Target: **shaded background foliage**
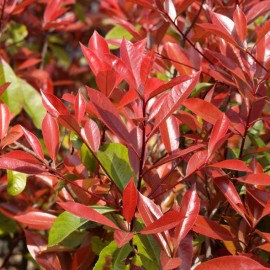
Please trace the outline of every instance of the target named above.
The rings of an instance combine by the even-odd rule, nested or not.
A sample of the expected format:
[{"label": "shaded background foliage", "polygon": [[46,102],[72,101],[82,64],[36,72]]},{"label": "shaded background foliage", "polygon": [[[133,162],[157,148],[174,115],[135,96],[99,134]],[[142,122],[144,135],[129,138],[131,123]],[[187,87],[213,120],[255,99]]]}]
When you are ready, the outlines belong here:
[{"label": "shaded background foliage", "polygon": [[237,1],[125,0],[87,1],[61,0],[56,1],[0,0],[0,48],[1,64],[0,68],[1,120],[1,154],[0,158],[1,176],[0,222],[2,270],[12,266],[22,269],[40,266],[47,269],[103,269],[107,267],[127,269],[210,269],[218,265],[223,269],[268,269],[270,245],[269,228],[270,194],[269,157],[269,36],[269,17],[270,1],[247,0]]}]

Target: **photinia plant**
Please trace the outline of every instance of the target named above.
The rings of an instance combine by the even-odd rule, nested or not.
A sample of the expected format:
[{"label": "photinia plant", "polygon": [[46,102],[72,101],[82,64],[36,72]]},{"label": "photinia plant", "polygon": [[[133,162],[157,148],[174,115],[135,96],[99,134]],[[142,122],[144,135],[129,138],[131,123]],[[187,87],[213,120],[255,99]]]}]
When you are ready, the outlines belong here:
[{"label": "photinia plant", "polygon": [[[270,9],[269,1],[180,1],[174,0],[132,1],[110,0],[93,2],[90,12],[83,1],[26,1],[1,1],[0,30],[7,39],[1,39],[0,92],[0,148],[1,188],[0,217],[2,224],[10,224],[0,226],[1,238],[12,241],[10,251],[3,254],[2,269],[15,263],[12,259],[16,246],[21,243],[20,254],[31,256],[34,262],[43,269],[168,269],[268,269],[270,245],[269,226],[270,202],[269,145],[269,26],[268,13]],[[92,18],[102,35],[95,30],[87,41],[82,35],[91,27],[85,16],[97,9],[100,15]],[[20,28],[25,37],[11,50],[8,39],[18,42],[16,27]],[[25,13],[34,18],[35,27],[17,16]],[[39,35],[43,35],[43,45],[34,47],[33,42]],[[80,41],[80,47],[71,52],[72,46]],[[28,261],[24,256],[21,262],[27,269]],[[35,35],[34,28],[40,31]]]}]

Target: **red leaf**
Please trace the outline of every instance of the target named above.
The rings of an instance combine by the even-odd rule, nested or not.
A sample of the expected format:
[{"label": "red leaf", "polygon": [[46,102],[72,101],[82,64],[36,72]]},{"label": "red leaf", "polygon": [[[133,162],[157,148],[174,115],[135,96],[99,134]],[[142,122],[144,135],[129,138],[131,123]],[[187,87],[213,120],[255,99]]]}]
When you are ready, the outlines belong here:
[{"label": "red leaf", "polygon": [[52,117],[48,112],[42,122],[42,132],[45,144],[49,154],[51,158],[55,161],[56,159],[59,148],[60,140],[60,134],[58,124],[55,118],[53,117]]},{"label": "red leaf", "polygon": [[21,128],[23,132],[25,137],[32,148],[37,155],[38,156],[42,159],[44,159],[44,154],[40,142],[36,136],[32,133],[21,126]]},{"label": "red leaf", "polygon": [[194,145],[189,147],[189,148],[182,150],[179,149],[174,152],[166,157],[160,160],[152,166],[156,167],[160,166],[166,163],[174,160],[181,157],[186,155],[203,147],[205,147],[205,145],[201,144],[198,144]]},{"label": "red leaf", "polygon": [[[152,201],[146,197],[139,193],[138,203],[137,207],[140,215],[146,226],[150,225],[152,223],[163,215],[159,207]],[[162,234],[157,234],[159,235],[154,235],[154,236],[160,244],[165,252],[170,255],[170,250],[169,246],[167,242]]]},{"label": "red leaf", "polygon": [[81,135],[82,137],[87,143],[94,152],[97,152],[99,148],[100,144],[100,133],[99,129],[97,125],[92,119],[88,119],[85,123],[83,128],[81,130]]},{"label": "red leaf", "polygon": [[69,115],[69,111],[68,110],[62,102],[55,96],[51,94],[47,93],[45,93],[41,91],[42,98],[42,102],[47,111],[54,116],[57,117],[61,114],[65,115]]},{"label": "red leaf", "polygon": [[148,78],[152,67],[154,63],[155,55],[154,50],[151,50],[148,54],[143,57],[140,69],[140,79],[143,85],[144,84]]},{"label": "red leaf", "polygon": [[270,30],[270,22],[269,20],[265,22],[262,27],[258,30],[256,34],[257,36],[256,40],[256,44],[258,44],[261,40],[261,39],[265,37],[266,35]]},{"label": "red leaf", "polygon": [[126,64],[132,73],[134,78],[136,82],[136,89],[138,89],[141,83],[140,75],[140,71],[142,60],[142,54],[136,47],[134,43],[134,45],[130,42],[123,39],[120,48],[120,53],[122,61]]},{"label": "red leaf", "polygon": [[78,134],[80,134],[80,127],[76,119],[71,115],[59,115],[57,119],[59,123],[68,129],[77,133]]},{"label": "red leaf", "polygon": [[65,2],[65,0],[49,0],[45,10],[43,20],[44,18],[44,23],[45,25],[50,22],[54,21],[68,10],[67,8],[62,8],[62,6]]},{"label": "red leaf", "polygon": [[235,178],[239,181],[243,183],[250,184],[250,185],[254,185],[269,186],[270,184],[270,175],[269,175],[265,173],[258,173],[256,174],[250,174],[244,177],[239,178]]},{"label": "red leaf", "polygon": [[211,133],[211,134],[208,146],[208,157],[212,156],[211,155],[216,149],[219,145],[219,141],[225,136],[227,131],[229,127],[229,121],[225,114],[223,112],[220,117],[217,120],[215,124]]},{"label": "red leaf", "polygon": [[237,191],[231,181],[226,177],[217,177],[219,178],[214,178],[214,183],[221,191],[231,205],[237,213],[243,217],[247,222],[249,224],[248,220],[246,219],[246,215],[247,213],[245,208]]},{"label": "red leaf", "polygon": [[51,228],[52,225],[56,218],[56,216],[52,215],[51,214],[39,211],[31,211],[33,212],[28,212],[25,214],[14,216],[14,219],[17,220],[17,221],[27,225],[31,228],[39,230],[45,230]]},{"label": "red leaf", "polygon": [[61,270],[62,268],[59,259],[55,252],[53,253],[43,253],[41,252],[46,251],[47,245],[46,241],[45,241],[41,235],[25,230],[26,241],[28,250],[31,255],[38,263],[40,265],[46,269],[50,270],[48,269]]},{"label": "red leaf", "polygon": [[126,186],[123,192],[123,215],[127,222],[131,222],[132,218],[133,219],[135,211],[137,206],[138,196],[138,192],[136,186],[135,186],[133,177],[132,177],[129,182]]},{"label": "red leaf", "polygon": [[237,34],[240,40],[243,42],[246,40],[247,28],[247,20],[245,15],[241,9],[240,9],[238,5],[237,5],[233,15],[234,23]]},{"label": "red leaf", "polygon": [[151,133],[153,133],[157,127],[177,110],[188,97],[198,82],[200,74],[201,73],[197,73],[193,75],[188,77],[188,79],[184,81],[181,85],[177,85],[174,87],[172,89],[166,96],[166,97],[163,101],[163,103],[158,114],[156,115],[155,119],[155,123]]},{"label": "red leaf", "polygon": [[178,122],[174,116],[171,116],[167,118],[166,121],[159,126],[161,136],[167,152],[170,153],[178,149],[179,147],[179,143],[180,135]]},{"label": "red leaf", "polygon": [[217,258],[216,258],[209,261],[203,263],[196,267],[195,270],[224,270],[264,270],[268,269],[256,261],[250,258],[243,256],[225,256]]},{"label": "red leaf", "polygon": [[10,121],[10,113],[8,108],[6,104],[2,103],[0,103],[0,140],[2,140],[6,135],[9,127]]},{"label": "red leaf", "polygon": [[188,163],[186,171],[186,177],[191,175],[193,173],[200,169],[206,164],[208,156],[207,155],[207,150],[201,150],[203,151],[199,151],[193,154],[189,160]]},{"label": "red leaf", "polygon": [[181,270],[189,270],[191,269],[193,254],[193,234],[194,233],[190,232],[181,240],[178,250],[178,254],[180,258],[182,261],[181,266]]},{"label": "red leaf", "polygon": [[199,116],[206,121],[214,125],[219,118],[222,118],[222,113],[217,107],[210,103],[201,99],[197,98],[190,98],[186,100],[185,100],[183,104],[186,107],[190,110],[195,114]]},{"label": "red leaf", "polygon": [[39,174],[47,171],[43,168],[40,164],[40,162],[31,155],[22,151],[18,150],[14,150],[14,151],[4,154],[0,156],[0,168],[10,170],[12,170],[28,174]]},{"label": "red leaf", "polygon": [[75,99],[74,110],[75,108],[75,118],[77,119],[78,123],[82,123],[81,122],[84,116],[86,107],[86,103],[85,100],[80,91],[78,91],[78,93]]},{"label": "red leaf", "polygon": [[82,204],[77,203],[73,202],[59,202],[58,204],[64,209],[69,212],[75,215],[85,219],[90,220],[103,225],[110,227],[114,229],[119,230],[119,228],[110,220],[109,219],[98,212]]},{"label": "red leaf", "polygon": [[228,169],[232,170],[248,172],[252,172],[252,170],[246,166],[245,162],[244,162],[240,160],[223,160],[223,161],[209,165],[212,167]]},{"label": "red leaf", "polygon": [[171,210],[171,211],[166,213],[161,217],[157,220],[148,225],[142,230],[139,232],[142,234],[154,234],[163,232],[167,230],[169,230],[175,227],[180,223],[182,222],[182,217],[179,212],[175,211],[176,210]]},{"label": "red leaf", "polygon": [[226,228],[222,226],[217,222],[213,221],[210,219],[200,215],[198,215],[193,227],[192,230],[198,233],[212,238],[221,240],[226,241],[231,241],[234,239],[233,238],[230,232]]},{"label": "red leaf", "polygon": [[17,69],[20,70],[36,65],[36,64],[41,62],[41,59],[31,58],[33,59],[28,59],[21,64],[19,66]]},{"label": "red leaf", "polygon": [[130,241],[133,237],[134,236],[134,232],[128,232],[117,230],[115,230],[114,235],[114,239],[117,244],[118,248],[120,248]]},{"label": "red leaf", "polygon": [[182,260],[179,258],[173,258],[168,256],[165,252],[161,251],[160,258],[161,263],[162,267],[163,270],[167,270],[178,269],[178,268],[181,264]]},{"label": "red leaf", "polygon": [[173,60],[171,60],[172,65],[176,68],[179,73],[180,74],[184,74],[188,75],[192,74],[193,70],[192,65],[193,67],[193,64],[190,59],[185,50],[176,43],[166,42],[164,46],[164,47],[169,58]]},{"label": "red leaf", "polygon": [[196,192],[195,186],[193,186],[192,189],[188,190],[184,195],[182,199],[179,212],[181,216],[181,223],[177,226],[175,230],[176,240],[174,246],[177,249],[179,245],[181,241],[182,241],[192,228],[196,220],[199,213],[200,207],[200,200]]},{"label": "red leaf", "polygon": [[14,126],[9,130],[7,135],[2,139],[1,144],[0,143],[1,148],[3,148],[8,145],[13,143],[19,139],[23,134],[22,130],[20,125],[15,125],[17,126]]},{"label": "red leaf", "polygon": [[247,18],[248,24],[249,24],[257,18],[263,14],[270,10],[270,1],[268,0],[260,2],[259,2],[253,5],[249,10],[246,16]]},{"label": "red leaf", "polygon": [[89,97],[101,119],[106,126],[111,129],[111,131],[128,143],[130,140],[130,136],[125,126],[121,120],[119,115],[115,108],[109,99],[103,94],[99,92],[88,87],[87,88]]},{"label": "red leaf", "polygon": [[95,30],[88,43],[89,50],[90,49],[97,52],[97,54],[109,54],[110,52],[109,47],[106,40],[96,31]]},{"label": "red leaf", "polygon": [[4,84],[0,85],[0,97],[2,95],[11,83],[9,82],[5,82]]}]

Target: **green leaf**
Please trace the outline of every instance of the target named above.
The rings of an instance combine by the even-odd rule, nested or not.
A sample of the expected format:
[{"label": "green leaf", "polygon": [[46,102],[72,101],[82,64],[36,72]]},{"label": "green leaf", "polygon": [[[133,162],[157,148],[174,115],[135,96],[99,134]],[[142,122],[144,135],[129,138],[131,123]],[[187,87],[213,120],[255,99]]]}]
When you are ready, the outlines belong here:
[{"label": "green leaf", "polygon": [[25,189],[27,177],[27,174],[22,173],[14,171],[8,170],[7,169],[8,183],[7,190],[10,195],[15,196],[19,194]]},{"label": "green leaf", "polygon": [[37,91],[29,84],[25,81],[21,79],[18,79],[20,83],[23,90],[23,94],[24,100],[23,108],[32,120],[35,126],[39,129],[41,129],[41,125],[42,121],[46,114],[46,111],[42,103],[42,99],[40,93]]},{"label": "green leaf", "polygon": [[109,241],[104,240],[97,236],[93,236],[91,239],[91,248],[93,252],[97,255],[99,255],[102,250],[109,244]]},{"label": "green leaf", "polygon": [[197,97],[204,89],[209,87],[213,85],[212,83],[198,83],[192,92],[190,96],[191,97]]},{"label": "green leaf", "polygon": [[115,241],[113,241],[109,244],[100,252],[98,261],[96,263],[93,269],[94,270],[109,269],[113,269],[112,267],[112,263],[113,255],[117,250],[118,249],[117,245]]},{"label": "green leaf", "polygon": [[74,248],[80,245],[84,240],[87,234],[87,232],[85,231],[74,231],[64,239],[61,243],[63,246],[68,247]]},{"label": "green leaf", "polygon": [[107,269],[120,270],[126,270],[130,269],[130,265],[125,265],[125,261],[128,256],[132,250],[130,244],[127,244],[123,246],[123,247],[119,249],[115,241],[112,241],[110,244],[103,248],[99,255],[99,258],[93,270]]},{"label": "green leaf", "polygon": [[110,143],[112,144],[105,145],[101,147],[100,146],[100,151],[98,153],[98,158],[114,182],[118,187],[122,191],[126,185],[129,181],[132,175],[132,170],[129,161],[128,154],[128,150],[124,145],[116,143]]},{"label": "green leaf", "polygon": [[139,255],[143,265],[147,270],[156,270],[161,269],[160,260],[160,251],[161,251],[160,247],[156,242],[153,236],[151,235],[144,235],[138,234],[140,235],[135,235],[133,239],[133,244],[137,246],[138,251],[138,255]]},{"label": "green leaf", "polygon": [[89,220],[84,219],[65,211],[57,217],[57,218],[54,222],[49,232],[48,242],[48,246],[53,246],[58,244],[71,234],[73,232],[81,226],[88,222]]},{"label": "green leaf", "polygon": [[118,270],[126,270],[130,269],[130,265],[126,265],[125,262],[125,261],[130,253],[132,252],[132,249],[129,243],[128,243],[124,245],[124,246],[117,250],[114,256],[113,269]]},{"label": "green leaf", "polygon": [[89,172],[95,172],[97,169],[97,162],[95,158],[94,157],[91,152],[85,144],[84,143],[81,147],[81,152],[80,150],[82,162],[85,166]]},{"label": "green leaf", "polygon": [[7,89],[3,94],[1,97],[2,101],[8,105],[10,112],[14,113],[16,115],[20,113],[23,107],[24,99],[20,81],[19,80],[10,66],[2,59],[1,61],[0,59],[0,74],[3,76],[0,76],[0,85],[6,82],[11,82],[11,83]]},{"label": "green leaf", "polygon": [[18,228],[16,221],[15,221],[0,213],[0,236],[4,234],[12,234],[16,232]]},{"label": "green leaf", "polygon": [[[65,211],[57,217],[57,218],[54,222],[49,232],[49,236],[48,243],[49,246],[53,246],[58,244],[80,227],[90,221],[85,219],[84,219]],[[115,211],[115,210],[109,207],[103,206],[92,206],[90,207],[94,209],[100,213],[103,214]]]},{"label": "green leaf", "polygon": [[[133,37],[128,31],[119,25],[116,25],[106,34],[105,38],[108,39],[118,39],[122,40],[122,38],[125,38],[127,40],[131,40]],[[110,50],[111,49],[115,49],[119,48],[119,46],[111,45],[109,45]]]}]

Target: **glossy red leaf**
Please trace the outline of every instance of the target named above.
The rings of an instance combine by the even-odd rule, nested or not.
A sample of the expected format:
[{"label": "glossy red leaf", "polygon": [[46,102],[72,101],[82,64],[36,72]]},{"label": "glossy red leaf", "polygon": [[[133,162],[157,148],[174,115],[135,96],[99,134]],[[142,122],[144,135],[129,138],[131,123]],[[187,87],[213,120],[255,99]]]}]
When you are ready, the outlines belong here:
[{"label": "glossy red leaf", "polygon": [[11,83],[9,82],[5,82],[4,84],[0,85],[0,97],[2,95],[9,86]]},{"label": "glossy red leaf", "polygon": [[212,238],[221,240],[226,241],[232,241],[233,239],[231,232],[229,231],[224,227],[219,224],[219,223],[208,218],[200,215],[198,215],[196,220],[193,226],[192,230],[198,233]]},{"label": "glossy red leaf", "polygon": [[257,36],[256,40],[256,44],[258,44],[266,35],[270,30],[270,21],[268,21],[270,20],[266,21],[263,25],[256,33]]},{"label": "glossy red leaf", "polygon": [[171,64],[176,68],[179,73],[180,74],[184,74],[188,75],[192,74],[193,70],[193,63],[190,61],[193,59],[190,59],[186,52],[179,44],[175,43],[166,42],[164,46],[164,47],[169,58],[172,59]]},{"label": "glossy red leaf", "polygon": [[177,258],[173,258],[169,256],[163,251],[161,251],[160,258],[160,260],[162,267],[163,270],[169,270],[176,269],[180,266],[182,261],[181,259],[176,257]]},{"label": "glossy red leaf", "polygon": [[216,122],[213,128],[210,138],[208,146],[208,157],[213,153],[218,146],[219,141],[225,136],[227,131],[229,127],[229,121],[225,114],[222,113],[221,115]]},{"label": "glossy red leaf", "polygon": [[119,137],[123,139],[126,143],[130,141],[130,136],[125,126],[121,120],[119,115],[115,108],[109,99],[103,94],[102,93],[87,87],[89,97],[101,119],[106,126]]},{"label": "glossy red leaf", "polygon": [[160,124],[159,128],[162,140],[165,146],[166,151],[169,153],[170,153],[178,149],[179,148],[179,144],[180,134],[178,122],[174,116],[171,116],[167,118],[166,121]]},{"label": "glossy red leaf", "polygon": [[75,118],[77,119],[78,123],[82,123],[81,122],[84,117],[86,106],[86,102],[83,96],[79,90],[77,94],[78,95],[76,95],[74,107],[75,111]]},{"label": "glossy red leaf", "polygon": [[59,127],[57,122],[55,118],[53,117],[52,117],[48,112],[42,122],[42,132],[45,144],[49,154],[51,158],[55,161],[56,159],[59,148],[60,140],[60,136]]},{"label": "glossy red leaf", "polygon": [[40,165],[40,162],[31,155],[22,151],[18,150],[14,150],[14,151],[4,154],[0,156],[0,168],[10,170],[12,170],[28,174],[39,174],[47,171],[46,170],[46,169]]},{"label": "glossy red leaf", "polygon": [[134,78],[136,82],[136,88],[140,88],[139,87],[141,83],[140,74],[141,65],[142,61],[142,53],[136,48],[135,44],[133,44],[130,42],[124,39],[123,38],[120,48],[120,53],[122,61],[126,64],[132,73]]},{"label": "glossy red leaf", "polygon": [[1,144],[0,143],[1,148],[3,148],[8,145],[13,143],[19,139],[23,134],[23,132],[20,125],[16,125],[16,126],[11,127],[6,136],[2,139]]},{"label": "glossy red leaf", "polygon": [[130,241],[133,237],[134,236],[134,232],[127,232],[125,231],[115,230],[114,235],[114,239],[117,244],[118,248],[120,248]]},{"label": "glossy red leaf", "polygon": [[96,31],[94,31],[94,32],[89,40],[88,45],[89,49],[90,49],[97,52],[99,54],[109,54],[110,52],[108,44],[106,40]]},{"label": "glossy red leaf", "polygon": [[126,186],[123,192],[123,215],[127,222],[131,222],[132,218],[133,219],[137,205],[138,197],[138,192],[136,186],[135,186],[133,177],[132,177],[129,182]]},{"label": "glossy red leaf", "polygon": [[213,259],[205,262],[196,267],[195,270],[221,270],[219,269],[226,270],[264,270],[268,269],[256,261],[250,258],[243,256],[238,255],[240,256],[225,256]]},{"label": "glossy red leaf", "polygon": [[[166,97],[163,101],[162,105],[159,112],[156,116],[155,119],[155,123],[152,132],[164,121],[170,116],[174,113],[175,109],[176,111],[188,97],[197,84],[199,79],[200,73],[196,73],[195,75],[189,76],[187,80],[185,80],[182,84],[174,86],[172,89],[166,96]],[[151,119],[151,114],[150,117]]]},{"label": "glossy red leaf", "polygon": [[109,219],[93,209],[90,208],[82,204],[77,203],[73,202],[59,202],[58,204],[64,209],[69,212],[75,215],[85,219],[90,220],[97,223],[110,227],[114,229],[119,230],[119,228],[110,220]]},{"label": "glossy red leaf", "polygon": [[47,111],[54,116],[57,117],[61,114],[65,115],[69,115],[69,111],[68,110],[65,106],[55,95],[47,93],[45,93],[41,91],[42,98],[42,102]]},{"label": "glossy red leaf", "polygon": [[150,72],[154,63],[155,55],[154,50],[151,50],[149,53],[144,56],[141,63],[140,72],[140,79],[142,84],[146,84],[145,83],[148,78],[150,74]]},{"label": "glossy red leaf", "polygon": [[239,215],[240,215],[249,223],[247,219],[246,218],[247,213],[245,208],[237,191],[232,182],[226,177],[217,177],[219,178],[214,178],[214,183],[220,190],[226,198],[230,204]]},{"label": "glossy red leaf", "polygon": [[38,262],[38,264],[46,269],[48,269],[61,270],[62,268],[58,257],[56,253],[45,253],[47,247],[47,243],[40,234],[34,233],[28,230],[25,230],[25,232],[27,248],[32,257]]},{"label": "glossy red leaf", "polygon": [[98,127],[96,123],[92,119],[88,119],[85,123],[83,128],[81,130],[81,135],[82,137],[94,152],[97,152],[99,148],[100,144],[101,137],[100,136],[100,132]]},{"label": "glossy red leaf", "polygon": [[[152,201],[146,197],[139,193],[138,203],[137,207],[140,215],[146,226],[148,226],[158,219],[162,217],[163,214],[158,206]],[[159,235],[154,235],[154,236],[160,244],[165,252],[170,255],[170,249],[168,244],[163,234],[157,234]]]},{"label": "glossy red leaf", "polygon": [[81,44],[81,48],[84,55],[88,63],[88,64],[95,76],[97,76],[99,72],[110,70],[111,68],[109,64],[104,62],[98,55],[98,52],[92,50],[88,48]]},{"label": "glossy red leaf", "polygon": [[252,170],[246,166],[245,162],[244,162],[240,160],[225,160],[209,165],[212,167],[227,169],[232,170],[248,172],[252,172]]},{"label": "glossy red leaf", "polygon": [[27,225],[28,227],[39,230],[45,230],[50,229],[52,225],[56,218],[57,217],[51,214],[39,211],[32,211],[24,214],[14,216],[14,219],[17,221]]},{"label": "glossy red leaf", "polygon": [[45,26],[46,24],[55,20],[63,14],[69,9],[65,8],[62,8],[62,6],[65,2],[65,0],[49,0],[48,2],[45,10],[43,20],[44,18],[44,22]]},{"label": "glossy red leaf", "polygon": [[247,17],[248,24],[249,24],[255,20],[257,18],[263,14],[270,10],[270,1],[268,0],[260,2],[259,2],[255,4],[251,7],[247,13],[246,17]]},{"label": "glossy red leaf", "polygon": [[192,228],[196,220],[200,210],[200,200],[198,196],[194,185],[190,190],[186,191],[182,199],[179,212],[181,216],[181,223],[176,227],[175,232],[176,239],[174,245],[175,248],[178,248],[179,245],[181,241],[182,241]]},{"label": "glossy red leaf", "polygon": [[237,34],[240,40],[243,42],[246,40],[247,28],[247,21],[246,17],[244,13],[239,7],[238,5],[237,5],[233,15],[234,23]]},{"label": "glossy red leaf", "polygon": [[167,230],[169,230],[175,227],[180,223],[182,222],[182,217],[179,212],[175,211],[176,210],[171,210],[171,211],[166,213],[158,219],[145,227],[144,229],[139,232],[142,234],[154,234],[163,232]]},{"label": "glossy red leaf", "polygon": [[40,142],[36,136],[32,133],[21,126],[21,128],[26,139],[32,148],[39,158],[44,159],[44,154]]},{"label": "glossy red leaf", "polygon": [[206,121],[214,125],[219,118],[221,119],[222,117],[222,112],[215,106],[213,104],[198,98],[190,98],[186,100],[185,100],[183,104],[186,107],[190,110],[195,114],[199,116]]},{"label": "glossy red leaf", "polygon": [[190,78],[186,75],[180,75],[182,76],[178,76],[172,79],[168,82],[164,83],[163,81],[155,80],[155,83],[153,83],[153,78],[151,78],[150,83],[146,89],[146,98],[149,99],[156,96],[173,87],[184,82]]},{"label": "glossy red leaf", "polygon": [[167,156],[160,160],[152,166],[157,167],[169,162],[186,155],[201,148],[205,147],[205,145],[201,144],[197,144],[192,146],[191,146],[186,149],[183,150],[179,149],[173,152],[172,154]]},{"label": "glossy red leaf", "polygon": [[188,162],[186,170],[186,176],[190,176],[190,175],[198,170],[199,170],[206,164],[208,157],[208,151],[206,150],[202,150],[197,152],[192,155]]},{"label": "glossy red leaf", "polygon": [[269,175],[265,173],[257,173],[255,174],[250,174],[244,177],[236,178],[240,182],[252,185],[269,186],[270,184],[270,175]]},{"label": "glossy red leaf", "polygon": [[10,113],[8,108],[6,104],[2,103],[0,103],[0,140],[2,140],[6,135],[9,127],[10,121]]}]

